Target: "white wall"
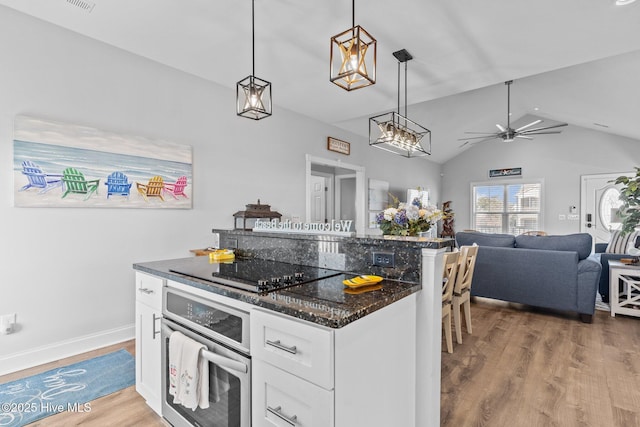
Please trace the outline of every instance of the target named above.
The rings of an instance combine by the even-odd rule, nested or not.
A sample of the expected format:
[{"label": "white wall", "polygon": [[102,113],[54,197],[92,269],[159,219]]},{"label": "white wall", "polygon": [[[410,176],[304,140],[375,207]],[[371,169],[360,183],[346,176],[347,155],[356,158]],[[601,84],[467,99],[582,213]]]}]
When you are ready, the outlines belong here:
[{"label": "white wall", "polygon": [[479,143],[443,165],[443,200],[452,200],[452,208],[455,212],[455,230],[459,231],[470,227],[470,182],[502,182],[507,178],[498,178],[488,179],[488,173],[490,169],[522,167],[522,181],[542,179],[544,183],[543,207],[544,211],[544,230],[552,234],[564,234],[580,232],[580,221],[558,220],[558,214],[569,214],[569,206],[576,206],[580,215],[580,176],[585,175],[633,171],[635,166],[640,165],[640,142],[572,125],[562,128],[562,134],[550,135],[537,135],[533,141],[516,141],[509,143],[498,141]]},{"label": "white wall", "polygon": [[[0,6],[0,95],[0,236],[0,314],[18,312],[19,332],[0,337],[0,374],[132,336],[134,318],[133,263],[190,256],[188,249],[211,245],[211,228],[232,228],[232,214],[259,199],[286,216],[305,214],[305,154],[336,159],[366,167],[368,176],[391,181],[394,186],[409,187],[431,183],[437,200],[440,184],[440,166],[417,159],[408,160],[370,148],[364,139],[292,112],[276,108],[273,117],[257,122],[235,116],[235,89],[221,87]],[[13,118],[20,113],[119,133],[161,139],[193,146],[194,162],[193,210],[46,208],[13,208],[12,144]],[[351,142],[350,157],[326,151],[327,135]],[[328,82],[326,90],[339,90]]]}]

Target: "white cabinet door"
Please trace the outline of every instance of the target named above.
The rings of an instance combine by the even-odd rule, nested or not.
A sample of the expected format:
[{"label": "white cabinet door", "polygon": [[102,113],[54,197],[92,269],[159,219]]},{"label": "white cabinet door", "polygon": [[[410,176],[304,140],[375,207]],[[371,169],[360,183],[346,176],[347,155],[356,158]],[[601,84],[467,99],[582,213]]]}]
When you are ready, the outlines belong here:
[{"label": "white cabinet door", "polygon": [[334,427],[334,416],[333,391],[329,391],[284,371],[260,360],[253,359],[253,375],[252,427],[292,427],[296,426],[313,427]]},{"label": "white cabinet door", "polygon": [[162,373],[161,362],[161,300],[163,280],[155,277],[136,273],[136,304],[135,308],[136,318],[136,391],[145,398],[148,405],[161,416],[161,377]]}]

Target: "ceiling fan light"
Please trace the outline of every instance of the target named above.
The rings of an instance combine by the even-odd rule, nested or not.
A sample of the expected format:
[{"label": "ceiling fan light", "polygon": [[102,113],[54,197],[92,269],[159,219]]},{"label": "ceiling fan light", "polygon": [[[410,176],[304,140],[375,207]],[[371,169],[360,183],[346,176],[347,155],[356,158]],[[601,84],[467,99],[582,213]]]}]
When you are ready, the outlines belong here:
[{"label": "ceiling fan light", "polygon": [[637,0],[616,0],[615,4],[618,6],[621,6],[628,5],[635,2]]}]

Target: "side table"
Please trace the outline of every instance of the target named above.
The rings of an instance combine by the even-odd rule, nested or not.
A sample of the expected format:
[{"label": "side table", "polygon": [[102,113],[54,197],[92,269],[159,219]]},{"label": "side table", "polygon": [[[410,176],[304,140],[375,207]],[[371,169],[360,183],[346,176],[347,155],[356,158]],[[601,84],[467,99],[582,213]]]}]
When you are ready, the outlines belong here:
[{"label": "side table", "polygon": [[611,316],[614,317],[616,313],[640,317],[640,265],[636,264],[625,264],[619,261],[610,260],[609,265],[610,270],[609,297]]}]

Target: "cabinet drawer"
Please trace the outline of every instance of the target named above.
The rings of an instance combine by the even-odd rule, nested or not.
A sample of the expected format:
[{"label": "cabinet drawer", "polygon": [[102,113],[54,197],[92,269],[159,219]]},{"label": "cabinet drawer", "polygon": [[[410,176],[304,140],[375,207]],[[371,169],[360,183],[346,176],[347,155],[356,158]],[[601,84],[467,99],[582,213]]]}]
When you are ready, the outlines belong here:
[{"label": "cabinet drawer", "polygon": [[292,427],[296,426],[315,427],[334,427],[333,391],[329,391],[308,382],[261,361],[255,359],[252,366],[253,370],[252,427]]},{"label": "cabinet drawer", "polygon": [[149,306],[158,310],[162,310],[162,291],[164,280],[158,277],[151,276],[143,273],[136,272],[136,301],[149,305]]},{"label": "cabinet drawer", "polygon": [[333,331],[305,323],[293,318],[276,315],[257,310],[253,310],[250,316],[252,357],[262,360],[329,390],[333,389],[334,383],[333,375],[334,363],[334,344]]}]

